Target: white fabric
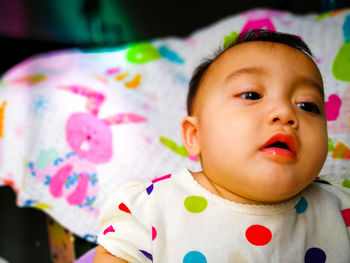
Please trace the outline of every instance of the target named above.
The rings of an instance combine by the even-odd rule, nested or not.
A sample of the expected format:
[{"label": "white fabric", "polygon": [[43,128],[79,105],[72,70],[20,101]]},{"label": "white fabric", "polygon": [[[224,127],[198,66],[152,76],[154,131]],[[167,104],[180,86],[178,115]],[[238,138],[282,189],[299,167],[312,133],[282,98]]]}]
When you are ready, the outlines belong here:
[{"label": "white fabric", "polygon": [[[152,262],[139,251],[146,251],[153,256],[153,262],[183,263],[196,262],[324,262],[350,263],[350,227],[345,224],[349,221],[350,194],[335,186],[314,182],[299,195],[282,203],[274,205],[244,205],[225,200],[211,193],[198,184],[187,169],[183,169],[159,179],[155,179],[152,183],[132,182],[118,191],[111,197],[101,213],[100,222],[101,231],[97,241],[111,253],[130,262]],[[115,232],[107,231],[112,226]],[[122,202],[124,208],[120,208]]]}]

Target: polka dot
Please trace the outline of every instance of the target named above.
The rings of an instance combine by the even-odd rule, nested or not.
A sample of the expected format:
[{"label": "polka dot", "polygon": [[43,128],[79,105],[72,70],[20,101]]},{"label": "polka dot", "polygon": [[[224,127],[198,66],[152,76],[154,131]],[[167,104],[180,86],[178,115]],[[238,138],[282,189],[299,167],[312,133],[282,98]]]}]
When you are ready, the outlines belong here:
[{"label": "polka dot", "polygon": [[350,208],[348,209],[341,210],[342,215],[344,219],[346,227],[350,227]]},{"label": "polka dot", "polygon": [[206,258],[201,252],[197,251],[192,251],[188,253],[184,256],[183,263],[205,263],[207,262]]},{"label": "polka dot", "polygon": [[123,203],[122,203],[120,204],[119,204],[118,208],[122,211],[126,213],[132,214],[131,213],[128,207]]},{"label": "polka dot", "polygon": [[150,195],[152,192],[154,188],[154,185],[152,184],[149,186],[148,186],[146,190],[147,190],[148,195]]},{"label": "polka dot", "polygon": [[153,257],[152,254],[148,253],[148,252],[143,250],[139,250],[143,255],[152,261],[153,261]]},{"label": "polka dot", "polygon": [[149,196],[153,191],[154,189],[154,184],[161,181],[171,178],[171,174],[167,174],[167,175],[157,178],[153,180],[152,179],[152,184],[148,186],[146,190]]},{"label": "polka dot", "polygon": [[301,198],[297,204],[295,206],[296,211],[298,214],[302,214],[303,213],[307,210],[308,206],[308,204],[307,200],[303,197],[301,197]]},{"label": "polka dot", "polygon": [[317,179],[313,181],[317,183],[331,185],[331,183],[327,182],[329,181],[318,179]]},{"label": "polka dot", "polygon": [[169,174],[155,179],[153,180],[152,181],[153,184],[158,182],[161,181],[171,178],[171,174]]},{"label": "polka dot", "polygon": [[315,248],[312,248],[308,249],[305,255],[304,262],[307,263],[322,263],[326,262],[326,255],[324,251],[322,249],[314,247]]},{"label": "polka dot", "polygon": [[115,230],[111,224],[110,226],[105,229],[103,233],[105,235],[110,232],[115,232]]},{"label": "polka dot", "polygon": [[262,246],[266,245],[270,242],[272,238],[272,234],[270,230],[267,228],[261,225],[251,225],[246,231],[246,237],[248,241],[252,244],[256,246]]},{"label": "polka dot", "polygon": [[154,241],[157,235],[157,233],[156,228],[152,226],[152,241]]},{"label": "polka dot", "polygon": [[192,213],[200,213],[204,211],[207,207],[208,203],[206,199],[200,196],[190,196],[186,198],[184,202],[184,205],[187,210]]}]

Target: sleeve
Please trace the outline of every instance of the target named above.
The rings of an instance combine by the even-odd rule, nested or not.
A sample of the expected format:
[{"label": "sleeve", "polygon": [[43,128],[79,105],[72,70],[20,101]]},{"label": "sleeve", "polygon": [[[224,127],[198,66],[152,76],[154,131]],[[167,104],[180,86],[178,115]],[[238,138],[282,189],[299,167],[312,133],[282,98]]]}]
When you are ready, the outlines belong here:
[{"label": "sleeve", "polygon": [[148,263],[152,262],[152,227],[149,218],[149,196],[144,185],[139,182],[131,182],[120,189],[108,199],[104,206],[98,219],[100,231],[97,242],[113,255],[129,262],[141,263]]}]

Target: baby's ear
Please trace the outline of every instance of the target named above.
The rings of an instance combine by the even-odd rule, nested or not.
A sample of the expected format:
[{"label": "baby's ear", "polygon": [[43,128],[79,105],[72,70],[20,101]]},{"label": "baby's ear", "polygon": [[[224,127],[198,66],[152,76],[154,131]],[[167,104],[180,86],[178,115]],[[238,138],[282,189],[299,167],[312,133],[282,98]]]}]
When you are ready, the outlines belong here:
[{"label": "baby's ear", "polygon": [[198,156],[200,153],[200,144],[198,127],[198,123],[196,118],[192,116],[188,116],[183,119],[182,124],[182,137],[184,145],[190,156]]}]

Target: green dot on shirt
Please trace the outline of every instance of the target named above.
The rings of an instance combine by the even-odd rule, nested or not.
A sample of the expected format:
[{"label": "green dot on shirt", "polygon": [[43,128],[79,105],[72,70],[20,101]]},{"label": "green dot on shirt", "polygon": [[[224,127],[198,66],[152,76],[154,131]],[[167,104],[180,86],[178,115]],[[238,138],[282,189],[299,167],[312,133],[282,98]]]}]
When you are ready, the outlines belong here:
[{"label": "green dot on shirt", "polygon": [[190,196],[186,198],[184,202],[184,205],[187,210],[192,213],[200,213],[204,211],[207,207],[208,203],[206,199],[204,197],[198,196]]}]

